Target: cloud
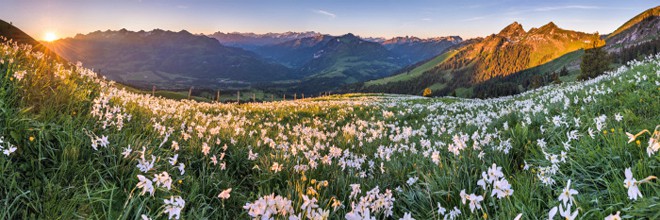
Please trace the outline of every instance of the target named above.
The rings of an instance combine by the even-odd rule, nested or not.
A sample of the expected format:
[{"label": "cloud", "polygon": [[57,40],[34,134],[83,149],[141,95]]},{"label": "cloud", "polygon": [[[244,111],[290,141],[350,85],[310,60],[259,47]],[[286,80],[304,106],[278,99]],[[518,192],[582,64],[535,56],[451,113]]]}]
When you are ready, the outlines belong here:
[{"label": "cloud", "polygon": [[185,5],[177,5],[176,7],[180,9],[186,9],[189,7]]},{"label": "cloud", "polygon": [[597,6],[579,5],[568,5],[566,6],[547,7],[543,7],[534,9],[534,11],[552,11],[570,9],[599,9],[601,8]]},{"label": "cloud", "polygon": [[432,19],[430,18],[424,18],[420,20],[424,21],[432,21]]},{"label": "cloud", "polygon": [[479,16],[478,17],[474,17],[461,20],[461,21],[465,22],[469,22],[474,21],[485,19],[485,17]]},{"label": "cloud", "polygon": [[313,10],[313,12],[319,14],[327,16],[331,18],[336,18],[336,14],[323,10],[319,10],[321,9],[317,10]]}]

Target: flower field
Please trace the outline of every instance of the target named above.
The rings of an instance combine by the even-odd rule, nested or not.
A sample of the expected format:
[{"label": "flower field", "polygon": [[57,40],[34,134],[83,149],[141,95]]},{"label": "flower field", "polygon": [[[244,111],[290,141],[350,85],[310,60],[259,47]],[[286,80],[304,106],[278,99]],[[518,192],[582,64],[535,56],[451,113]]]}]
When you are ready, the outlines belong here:
[{"label": "flower field", "polygon": [[188,100],[173,100],[128,92],[79,65],[53,63],[49,57],[26,46],[8,42],[0,45],[0,183],[0,219],[62,218],[155,219],[533,219],[659,219],[660,213],[660,156],[660,56],[649,57],[588,81],[548,86],[519,95],[494,99],[424,98],[412,96],[361,94],[338,95],[292,101],[236,104],[205,103]]}]

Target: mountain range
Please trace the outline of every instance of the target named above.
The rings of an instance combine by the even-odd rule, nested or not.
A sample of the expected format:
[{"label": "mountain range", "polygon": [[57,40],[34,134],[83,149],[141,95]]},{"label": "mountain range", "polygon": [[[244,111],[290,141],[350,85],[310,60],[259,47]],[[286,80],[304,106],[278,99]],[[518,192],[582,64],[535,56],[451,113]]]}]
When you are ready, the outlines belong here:
[{"label": "mountain range", "polygon": [[[115,81],[140,88],[183,89],[191,87],[223,90],[256,88],[269,91],[314,93],[327,91],[346,92],[378,92],[419,94],[428,87],[436,95],[451,95],[469,97],[482,97],[489,87],[509,87],[511,94],[536,87],[537,83],[550,83],[549,76],[561,70],[568,73],[557,80],[575,80],[584,50],[604,46],[612,55],[625,53],[627,57],[639,56],[653,51],[639,49],[651,45],[660,45],[660,7],[654,7],[632,18],[611,34],[586,33],[562,29],[552,22],[526,31],[520,23],[514,22],[497,33],[485,37],[464,40],[458,36],[452,36],[423,39],[411,36],[397,37],[389,39],[360,37],[352,34],[333,36],[316,32],[293,32],[260,34],[218,32],[208,35],[192,34],[184,30],[176,32],[156,29],[151,31],[129,31],[125,29],[114,31],[99,31],[59,40],[46,45],[69,62],[79,61]],[[39,43],[9,24],[1,22],[0,34],[48,50]]]},{"label": "mountain range", "polygon": [[[482,39],[472,39],[470,43],[465,44],[437,56],[427,62],[423,62],[401,70],[392,76],[347,86],[341,91],[350,92],[379,92],[417,94],[422,94],[423,89],[430,88],[434,95],[452,95],[468,97],[480,97],[484,94],[477,95],[475,89],[483,89],[484,85],[491,86],[506,83],[510,87],[515,87],[510,91],[514,93],[534,88],[533,77],[541,77],[546,84],[550,82],[548,74],[559,72],[562,69],[567,69],[569,73],[579,71],[579,64],[584,50],[603,46],[614,55],[623,48],[634,46],[647,42],[657,40],[660,35],[660,7],[656,7],[646,11],[631,19],[611,34],[602,37],[597,33],[591,34],[562,29],[552,22],[537,28],[532,28],[528,31],[524,30],[521,24],[515,22],[502,29],[499,33],[488,36]],[[565,76],[568,81],[576,78]]]}]

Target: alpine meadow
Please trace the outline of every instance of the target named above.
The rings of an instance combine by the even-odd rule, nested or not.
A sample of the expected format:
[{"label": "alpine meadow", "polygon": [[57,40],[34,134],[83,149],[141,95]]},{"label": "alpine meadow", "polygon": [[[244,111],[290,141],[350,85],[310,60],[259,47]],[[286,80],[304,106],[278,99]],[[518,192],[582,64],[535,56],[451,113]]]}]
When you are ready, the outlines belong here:
[{"label": "alpine meadow", "polygon": [[[571,2],[481,1],[477,4],[440,2],[451,23],[431,16],[438,5],[431,1],[335,2],[308,1],[304,3],[253,1],[161,1],[117,2],[116,8],[101,2],[50,2],[12,1],[0,3],[18,9],[13,12],[0,8],[0,18],[17,22],[0,21],[0,212],[0,219],[331,219],[367,220],[384,219],[660,219],[660,80],[660,7],[646,1],[616,2]],[[53,26],[73,21],[58,30],[74,30],[64,39],[49,30],[40,41],[32,37],[44,28],[20,14],[32,13],[26,10],[70,12],[108,10],[106,15],[91,13],[49,17]],[[440,33],[465,32],[472,22],[490,29],[467,33],[496,33],[483,37],[435,36]],[[604,11],[625,14],[612,19],[582,20],[570,11],[596,16]],[[427,36],[412,24],[396,25],[414,19],[430,27],[443,27]],[[183,23],[188,29],[217,28],[197,35],[187,31],[169,31]],[[530,16],[519,19],[540,27],[526,30],[508,16]],[[385,37],[404,29],[422,37]],[[608,32],[576,31],[560,28],[556,25]],[[157,29],[137,32],[145,23]],[[300,20],[281,15],[299,12]],[[480,17],[465,18],[454,9]],[[546,20],[547,14],[557,17],[557,24]],[[175,17],[191,23],[169,22]],[[254,21],[267,15],[273,20]],[[91,27],[98,31],[81,34]],[[390,18],[395,11],[402,18]],[[230,17],[239,20],[227,25]]]}]

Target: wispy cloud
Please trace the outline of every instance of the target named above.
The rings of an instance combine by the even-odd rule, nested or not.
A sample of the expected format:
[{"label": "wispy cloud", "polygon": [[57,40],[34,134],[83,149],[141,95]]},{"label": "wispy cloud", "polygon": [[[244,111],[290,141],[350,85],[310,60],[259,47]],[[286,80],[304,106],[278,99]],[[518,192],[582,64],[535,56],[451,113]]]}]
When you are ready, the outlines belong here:
[{"label": "wispy cloud", "polygon": [[425,21],[432,21],[432,19],[430,18],[423,18],[420,20]]},{"label": "wispy cloud", "polygon": [[485,19],[485,17],[479,16],[478,17],[474,17],[461,20],[461,21],[466,22],[476,21],[480,20]]},{"label": "wispy cloud", "polygon": [[180,9],[188,9],[188,6],[184,5],[177,5],[176,7]]},{"label": "wispy cloud", "polygon": [[567,6],[562,6],[546,7],[542,7],[534,9],[533,11],[554,11],[558,10],[575,9],[599,9],[601,8],[597,6],[581,5],[565,5]]},{"label": "wispy cloud", "polygon": [[323,10],[317,9],[318,10],[313,10],[313,12],[319,14],[327,16],[331,18],[336,18],[336,14]]}]

